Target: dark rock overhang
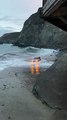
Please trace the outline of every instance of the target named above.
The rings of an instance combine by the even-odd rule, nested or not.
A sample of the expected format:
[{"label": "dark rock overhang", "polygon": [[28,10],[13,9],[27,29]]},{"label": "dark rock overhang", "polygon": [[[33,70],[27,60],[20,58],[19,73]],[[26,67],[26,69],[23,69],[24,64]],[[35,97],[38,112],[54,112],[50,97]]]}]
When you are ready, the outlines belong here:
[{"label": "dark rock overhang", "polygon": [[[47,20],[49,22],[57,26],[60,28],[66,31],[67,31],[67,0],[64,0],[62,1],[62,0],[60,0],[60,2],[55,3],[56,0],[53,0],[54,2],[51,6],[47,6],[47,7],[45,6],[48,0],[46,2],[42,8],[42,10],[41,10],[41,16],[44,20]],[[58,0],[57,0],[58,1]],[[46,8],[45,7],[46,7]]]}]

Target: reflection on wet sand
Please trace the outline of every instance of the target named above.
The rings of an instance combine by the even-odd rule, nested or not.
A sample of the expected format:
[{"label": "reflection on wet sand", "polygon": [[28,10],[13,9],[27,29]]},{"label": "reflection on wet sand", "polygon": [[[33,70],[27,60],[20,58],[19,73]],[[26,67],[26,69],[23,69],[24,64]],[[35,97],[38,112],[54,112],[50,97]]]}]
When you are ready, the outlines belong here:
[{"label": "reflection on wet sand", "polygon": [[40,62],[37,60],[36,59],[34,63],[32,60],[31,65],[31,74],[39,74],[40,72]]}]

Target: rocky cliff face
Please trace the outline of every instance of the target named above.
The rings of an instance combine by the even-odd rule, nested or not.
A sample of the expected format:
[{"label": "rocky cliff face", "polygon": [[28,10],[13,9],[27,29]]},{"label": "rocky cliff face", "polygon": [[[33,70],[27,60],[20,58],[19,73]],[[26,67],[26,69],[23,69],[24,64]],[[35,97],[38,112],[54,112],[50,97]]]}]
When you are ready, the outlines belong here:
[{"label": "rocky cliff face", "polygon": [[51,24],[45,21],[41,18],[40,17],[40,10],[39,8],[38,12],[32,15],[31,15],[29,19],[25,21],[24,26],[21,32],[15,33],[10,33],[3,35],[0,39],[0,43],[13,43],[13,44],[21,47],[32,46],[37,47],[50,48],[59,49],[57,48],[62,49],[67,49],[67,32],[66,32]]},{"label": "rocky cliff face", "polygon": [[20,32],[16,32],[12,33],[8,33],[4,34],[1,38],[0,36],[0,44],[4,43],[8,43],[12,44],[10,43],[14,44],[14,43],[20,34]]},{"label": "rocky cliff face", "polygon": [[17,38],[19,39],[15,42],[15,46],[16,45],[23,47],[30,46],[40,47],[49,48],[53,48],[58,49],[56,48],[62,49],[66,49],[67,47],[67,32],[66,32],[51,24],[45,21],[41,18],[40,19],[40,15],[39,11],[41,10],[38,10],[38,12],[34,14],[27,20],[26,21],[24,24],[24,26],[21,32],[19,37]]},{"label": "rocky cliff face", "polygon": [[44,21],[39,17],[39,12],[36,13],[32,15],[31,15],[29,19],[25,21],[24,26],[18,39],[15,44],[23,47],[30,46],[40,47],[40,35],[44,25]]}]

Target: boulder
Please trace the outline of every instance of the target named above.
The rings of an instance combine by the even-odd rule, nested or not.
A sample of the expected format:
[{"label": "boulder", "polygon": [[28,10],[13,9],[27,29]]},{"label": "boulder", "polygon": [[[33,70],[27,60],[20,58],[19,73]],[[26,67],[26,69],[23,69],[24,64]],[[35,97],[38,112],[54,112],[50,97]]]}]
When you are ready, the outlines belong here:
[{"label": "boulder", "polygon": [[60,56],[56,62],[45,72],[41,73],[37,78],[36,84],[35,84],[33,89],[33,93],[43,101],[45,101],[50,107],[55,108],[63,109],[67,109],[67,53],[64,53],[64,54]]}]

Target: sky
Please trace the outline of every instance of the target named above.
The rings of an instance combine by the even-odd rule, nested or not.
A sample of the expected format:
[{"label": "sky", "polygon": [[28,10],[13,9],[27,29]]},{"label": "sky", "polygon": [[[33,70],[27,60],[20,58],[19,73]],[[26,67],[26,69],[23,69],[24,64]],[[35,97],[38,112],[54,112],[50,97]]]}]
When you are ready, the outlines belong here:
[{"label": "sky", "polygon": [[41,8],[42,2],[42,0],[1,0],[0,3],[0,36],[4,34],[4,33],[17,31],[21,31],[21,30],[26,19],[28,19],[31,14],[35,13],[38,9],[40,6]]}]

